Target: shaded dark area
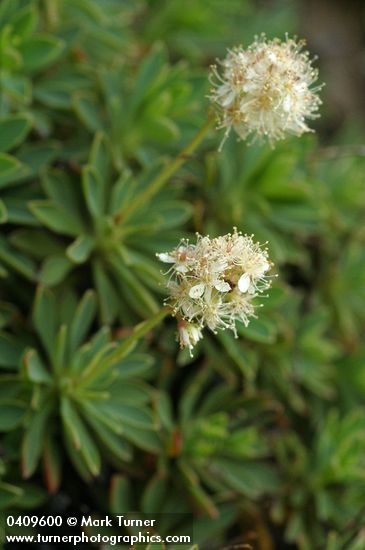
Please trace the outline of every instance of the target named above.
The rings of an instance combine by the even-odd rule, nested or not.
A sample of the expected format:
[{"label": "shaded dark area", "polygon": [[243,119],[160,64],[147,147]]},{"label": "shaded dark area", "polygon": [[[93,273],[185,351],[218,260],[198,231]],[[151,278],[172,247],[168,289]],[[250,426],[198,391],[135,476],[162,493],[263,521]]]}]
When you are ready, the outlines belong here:
[{"label": "shaded dark area", "polygon": [[354,131],[361,131],[365,123],[365,104],[364,100],[365,88],[365,4],[360,0],[308,0],[299,4],[300,24],[300,33],[307,38],[309,47],[319,55],[322,77],[327,85],[322,93],[327,121],[322,125],[322,130],[327,139],[342,128],[343,124],[349,123],[354,126]]}]

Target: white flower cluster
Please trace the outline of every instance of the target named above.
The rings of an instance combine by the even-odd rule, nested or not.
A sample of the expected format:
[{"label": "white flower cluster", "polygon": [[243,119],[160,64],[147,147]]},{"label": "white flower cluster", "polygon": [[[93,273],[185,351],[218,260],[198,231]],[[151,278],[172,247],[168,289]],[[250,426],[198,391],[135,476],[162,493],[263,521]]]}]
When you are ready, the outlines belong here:
[{"label": "white flower cluster", "polygon": [[235,322],[241,320],[247,327],[250,317],[254,316],[253,298],[269,287],[270,283],[267,273],[272,265],[268,257],[267,249],[262,248],[260,244],[253,241],[252,236],[243,235],[234,228],[234,233],[212,239],[198,235],[196,245],[184,240],[172,252],[157,254],[161,261],[172,265],[168,272],[170,276],[167,285],[169,292],[168,302],[178,320],[179,336],[181,347],[188,347],[190,351],[202,337],[202,329],[206,326],[215,333],[219,329],[231,329],[237,337]]},{"label": "white flower cluster", "polygon": [[240,47],[229,50],[225,59],[220,62],[222,69],[221,74],[216,66],[212,67],[210,79],[213,88],[209,97],[217,107],[218,113],[219,127],[226,128],[225,140],[232,126],[242,140],[250,136],[262,138],[266,137],[270,143],[283,138],[288,134],[299,135],[310,130],[305,121],[306,117],[312,119],[319,116],[316,112],[321,102],[317,94],[321,86],[311,87],[318,77],[318,71],[312,67],[308,51],[302,51],[305,42],[287,38],[282,43],[279,39],[267,40],[265,35],[260,35],[246,50]]}]

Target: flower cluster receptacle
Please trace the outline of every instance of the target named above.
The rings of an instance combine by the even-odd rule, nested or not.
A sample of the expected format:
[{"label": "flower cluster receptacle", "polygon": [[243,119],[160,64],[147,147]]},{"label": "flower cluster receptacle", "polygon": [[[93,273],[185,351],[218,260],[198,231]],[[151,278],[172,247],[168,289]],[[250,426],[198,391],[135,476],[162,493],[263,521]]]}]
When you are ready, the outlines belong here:
[{"label": "flower cluster receptacle", "polygon": [[225,59],[219,62],[221,70],[216,66],[212,66],[210,78],[212,88],[209,97],[217,109],[218,126],[226,129],[224,142],[232,127],[242,140],[250,136],[254,138],[267,138],[271,144],[289,134],[298,136],[310,130],[305,120],[318,117],[317,111],[321,101],[317,93],[321,86],[312,86],[318,77],[318,71],[313,67],[307,51],[303,51],[304,41],[299,41],[286,37],[285,42],[278,39],[268,40],[262,34],[246,49],[239,47],[229,50]]},{"label": "flower cluster receptacle", "polygon": [[219,329],[231,329],[237,337],[236,322],[240,321],[247,327],[250,317],[256,316],[253,299],[267,289],[270,285],[269,271],[272,265],[268,257],[268,251],[259,244],[254,242],[252,236],[244,235],[235,228],[232,234],[213,238],[198,235],[196,245],[184,239],[172,252],[156,254],[160,260],[172,265],[166,274],[168,278],[166,285],[169,293],[167,301],[178,320],[178,332],[181,347],[187,347],[191,352],[196,343],[202,338],[202,328],[207,327],[215,333]]}]

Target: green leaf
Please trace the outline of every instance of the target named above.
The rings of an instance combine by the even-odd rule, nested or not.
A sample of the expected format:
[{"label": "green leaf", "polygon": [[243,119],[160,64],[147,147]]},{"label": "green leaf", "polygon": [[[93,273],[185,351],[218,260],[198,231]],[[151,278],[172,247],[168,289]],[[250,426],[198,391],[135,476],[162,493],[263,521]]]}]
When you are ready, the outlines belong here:
[{"label": "green leaf", "polygon": [[57,318],[57,308],[54,294],[44,287],[39,287],[37,290],[33,311],[33,319],[34,325],[49,356],[51,359],[53,357],[56,340],[56,332],[58,323]]},{"label": "green leaf", "polygon": [[62,288],[58,294],[59,310],[59,324],[63,324],[70,325],[74,317],[75,311],[78,305],[79,299],[77,294],[74,289],[70,286],[66,286]]},{"label": "green leaf", "polygon": [[81,479],[88,483],[92,480],[92,476],[89,469],[88,465],[79,451],[74,446],[71,432],[66,428],[63,422],[63,428],[64,443],[69,457],[74,467],[78,473]]},{"label": "green leaf", "polygon": [[0,151],[5,152],[20,144],[25,138],[31,129],[32,119],[29,115],[20,115],[12,115],[0,119]]},{"label": "green leaf", "polygon": [[161,421],[163,427],[170,431],[174,426],[174,419],[172,403],[170,397],[167,393],[163,392],[158,392],[155,398],[156,406],[157,413]]},{"label": "green leaf", "polygon": [[61,54],[64,48],[64,42],[54,36],[38,34],[40,35],[34,35],[22,41],[18,47],[23,59],[23,69],[28,72],[35,72],[47,66],[56,60]]},{"label": "green leaf", "polygon": [[99,440],[106,449],[116,458],[125,462],[130,462],[132,458],[133,454],[131,445],[118,434],[117,434],[115,429],[112,429],[106,425],[106,423],[94,415],[87,413],[87,421],[94,431]]},{"label": "green leaf", "polygon": [[65,431],[69,434],[74,448],[79,452],[86,464],[91,474],[94,476],[98,475],[100,470],[101,465],[100,456],[97,448],[76,409],[68,398],[64,397],[61,400],[61,415]]},{"label": "green leaf", "polygon": [[134,354],[124,358],[117,366],[118,370],[118,378],[123,380],[129,378],[140,377],[144,374],[150,371],[153,365],[154,361],[152,357],[145,354]]},{"label": "green leaf", "polygon": [[179,463],[179,468],[184,478],[185,483],[187,489],[199,507],[211,517],[215,519],[219,517],[219,512],[214,503],[212,499],[204,490],[199,483],[199,479],[194,470],[181,460]]},{"label": "green leaf", "polygon": [[29,206],[31,211],[37,219],[47,227],[58,233],[76,237],[81,233],[85,233],[85,228],[80,220],[70,212],[63,209],[51,200],[39,200],[30,202]]},{"label": "green leaf", "polygon": [[40,357],[38,353],[35,349],[33,349],[26,352],[23,360],[27,378],[31,381],[35,383],[46,384],[52,384],[52,378],[49,373]]},{"label": "green leaf", "polygon": [[71,245],[70,244],[66,250],[67,257],[75,263],[80,264],[86,262],[94,248],[95,244],[94,240],[91,236],[87,235],[80,235]]},{"label": "green leaf", "polygon": [[34,98],[36,99],[44,105],[52,109],[71,109],[71,93],[66,90],[61,88],[60,84],[56,79],[55,83],[51,78],[46,78],[36,83],[34,90]]},{"label": "green leaf", "polygon": [[4,333],[0,333],[0,367],[4,367],[10,369],[16,369],[19,365],[23,348],[20,342],[14,337],[10,335]]},{"label": "green leaf", "polygon": [[158,115],[154,113],[151,117],[146,116],[143,120],[144,127],[144,133],[147,138],[155,141],[156,142],[167,143],[176,140],[180,137],[180,133],[178,125],[168,117],[162,115]]},{"label": "green leaf", "polygon": [[52,169],[47,171],[42,179],[43,186],[49,198],[53,200],[61,209],[70,213],[77,218],[80,208],[81,200],[81,195],[79,192],[79,184],[77,183],[63,171]]},{"label": "green leaf", "polygon": [[131,118],[140,106],[144,98],[151,89],[152,84],[158,76],[160,71],[166,63],[166,53],[161,43],[157,43],[153,48],[149,55],[145,59],[142,64],[138,73],[133,90],[130,103],[128,106],[128,116]]},{"label": "green leaf", "polygon": [[7,242],[4,238],[0,237],[0,260],[13,269],[20,273],[29,280],[34,281],[36,280],[35,264],[28,258],[14,249],[9,246]]},{"label": "green leaf", "polygon": [[10,31],[10,27],[6,27],[2,34],[3,41],[1,61],[2,61],[2,65],[6,70],[11,71],[15,71],[19,70],[22,64],[22,58],[18,50],[13,47],[10,42],[6,43],[6,34]]},{"label": "green leaf", "polygon": [[184,392],[179,404],[179,415],[181,424],[189,425],[191,421],[194,416],[195,409],[201,396],[202,390],[208,376],[208,373],[206,369],[202,369],[192,380],[187,387]]},{"label": "green leaf", "polygon": [[[23,496],[24,492],[20,487],[6,483],[0,481],[0,511],[7,509],[12,506]],[[3,535],[1,527],[0,528],[0,536]]]},{"label": "green leaf", "polygon": [[5,153],[0,153],[0,188],[4,187],[16,180],[18,178],[20,178],[26,174],[25,168],[19,160]]},{"label": "green leaf", "polygon": [[70,261],[63,253],[49,256],[46,259],[43,263],[38,278],[41,283],[47,286],[54,286],[60,283],[72,269],[73,265]]},{"label": "green leaf", "polygon": [[56,341],[54,356],[54,367],[56,372],[60,373],[65,370],[66,365],[67,367],[68,354],[67,343],[68,327],[66,324],[62,324],[57,334]]},{"label": "green leaf", "polygon": [[150,430],[143,430],[126,424],[124,427],[124,431],[123,436],[130,441],[139,448],[153,453],[158,454],[162,452],[163,447],[161,441],[157,432]]},{"label": "green leaf", "polygon": [[122,514],[132,509],[133,505],[133,492],[130,481],[129,477],[119,474],[114,474],[111,480],[110,495],[110,508],[113,514]]},{"label": "green leaf", "polygon": [[93,261],[92,265],[93,269],[93,275],[100,305],[102,323],[111,324],[117,315],[119,306],[119,301],[118,296],[101,262],[97,261]]},{"label": "green leaf", "polygon": [[23,418],[25,413],[25,408],[24,404],[18,401],[9,399],[0,399],[0,431],[4,432],[14,430],[19,425]]},{"label": "green leaf", "polygon": [[117,378],[108,391],[110,396],[111,400],[120,402],[128,405],[132,404],[137,405],[141,405],[145,403],[150,400],[151,396],[151,388],[145,384],[139,381],[137,382],[126,382],[125,380],[121,380]]},{"label": "green leaf", "polygon": [[264,494],[272,493],[278,489],[279,481],[276,472],[266,464],[246,462],[242,460],[238,461],[227,459],[215,459],[211,461],[209,469],[216,475],[223,478],[230,488],[252,498],[256,498]]},{"label": "green leaf", "polygon": [[101,436],[104,432],[105,429],[107,429],[119,437],[123,432],[123,428],[118,419],[102,406],[104,402],[98,403],[100,401],[83,398],[82,393],[80,406],[82,407],[83,413],[88,422],[95,431]]},{"label": "green leaf", "polygon": [[226,331],[220,331],[216,336],[228,356],[239,368],[250,380],[255,376],[255,370],[251,366],[248,360],[248,351],[242,348],[242,344],[240,340],[236,340],[233,334]]},{"label": "green leaf", "polygon": [[88,130],[92,132],[95,132],[99,130],[103,130],[104,125],[99,110],[99,105],[93,95],[84,92],[80,92],[73,95],[72,102],[73,106],[77,114],[80,119],[85,125]]},{"label": "green leaf", "polygon": [[83,192],[88,209],[92,217],[97,221],[102,217],[105,209],[104,187],[99,175],[95,168],[90,165],[83,167],[82,176]]},{"label": "green leaf", "polygon": [[47,498],[47,496],[43,488],[38,485],[33,485],[27,482],[27,483],[21,482],[23,483],[19,483],[20,488],[24,490],[23,497],[18,501],[16,506],[21,510],[31,510],[45,505]]},{"label": "green leaf", "polygon": [[1,329],[5,327],[15,319],[18,314],[18,310],[17,307],[9,302],[5,301],[0,301],[0,327]]},{"label": "green leaf", "polygon": [[122,171],[122,173],[114,183],[111,190],[108,210],[112,215],[117,216],[129,205],[133,198],[135,189],[134,180],[129,170]]},{"label": "green leaf", "polygon": [[168,479],[160,474],[157,474],[152,478],[146,486],[142,496],[141,506],[141,510],[146,514],[160,513],[163,508],[164,503],[169,490],[169,486]]},{"label": "green leaf", "polygon": [[[63,245],[56,236],[48,232],[46,232],[42,229],[19,229],[11,234],[10,238],[10,242],[15,246],[29,255],[33,255],[36,259],[42,259],[47,256],[57,253],[62,253],[64,248]],[[34,247],[34,242],[37,242],[37,247]]]},{"label": "green leaf", "polygon": [[29,140],[24,144],[18,154],[19,160],[26,165],[29,170],[27,177],[32,177],[40,173],[41,170],[52,163],[52,161],[56,158],[60,151],[60,143],[53,141],[48,141],[43,139],[40,142],[30,143]]},{"label": "green leaf", "polygon": [[23,440],[21,453],[22,465],[22,471],[23,477],[27,478],[31,476],[36,469],[43,449],[45,436],[47,428],[47,424],[52,408],[50,404],[43,406],[41,409],[33,413],[27,426]]},{"label": "green leaf", "polygon": [[119,287],[127,303],[140,315],[145,318],[157,312],[159,307],[152,295],[138,280],[135,275],[118,260],[112,260],[112,264],[118,278]]},{"label": "green leaf", "polygon": [[15,0],[3,0],[0,5],[0,23],[1,25],[5,25],[5,23],[9,23],[9,19],[10,19],[14,12],[14,8],[16,9],[18,4],[13,1]]},{"label": "green leaf", "polygon": [[34,6],[31,5],[17,11],[10,21],[12,29],[12,34],[17,36],[22,39],[32,34],[35,30],[37,26],[38,20],[38,15],[37,11]]},{"label": "green leaf", "polygon": [[71,368],[72,372],[82,372],[90,363],[93,359],[95,355],[102,352],[103,348],[109,345],[110,341],[110,331],[109,327],[102,327],[93,337],[93,338],[76,351],[73,357],[71,357]]},{"label": "green leaf", "polygon": [[319,221],[321,213],[318,206],[306,204],[307,203],[289,204],[284,203],[276,205],[271,215],[271,219],[277,227],[287,232],[303,230],[311,231],[315,230]]},{"label": "green leaf", "polygon": [[[9,223],[14,224],[25,226],[35,226],[39,225],[39,223],[29,210],[27,204],[23,198],[18,198],[15,196],[8,196],[4,198],[4,205],[6,209],[7,220]],[[12,234],[9,239],[12,240]],[[33,250],[34,252],[34,245]]]},{"label": "green leaf", "polygon": [[110,181],[112,166],[112,157],[111,152],[110,143],[106,135],[101,132],[97,132],[93,141],[89,159],[89,163],[94,167],[101,179],[101,180],[106,187]]},{"label": "green leaf", "polygon": [[82,72],[78,70],[79,64],[71,69],[70,65],[65,66],[60,64],[58,69],[42,75],[41,79],[37,79],[34,89],[34,97],[40,102],[54,110],[66,110],[70,111],[72,108],[71,98],[75,90],[89,89],[92,83],[88,76]]},{"label": "green leaf", "polygon": [[43,465],[45,477],[47,488],[50,493],[53,493],[57,491],[60,485],[61,481],[61,450],[59,446],[55,437],[53,437],[49,434],[47,434],[44,447],[43,460]]},{"label": "green leaf", "polygon": [[100,403],[99,408],[109,414],[117,418],[124,424],[145,430],[152,430],[156,429],[156,424],[151,414],[147,408],[138,407],[140,408],[122,404],[119,402],[108,401],[107,403]]},{"label": "green leaf", "polygon": [[233,456],[239,458],[245,458],[247,459],[263,457],[268,454],[268,448],[263,439],[261,439],[257,430],[254,426],[239,429],[230,434],[227,439],[223,453],[228,456]]},{"label": "green leaf", "polygon": [[9,273],[1,263],[0,264],[0,278],[6,278],[9,274]]},{"label": "green leaf", "polygon": [[[22,389],[22,385],[19,376],[18,371],[17,373],[7,374],[2,374],[1,378],[0,391],[0,399],[4,398],[6,399],[13,398],[17,398],[20,394]],[[0,462],[0,475],[1,473],[1,460]]]},{"label": "green leaf", "polygon": [[8,213],[7,208],[4,202],[0,198],[0,224],[6,223],[8,220]]},{"label": "green leaf", "polygon": [[158,229],[161,230],[172,228],[183,225],[192,215],[192,208],[190,204],[184,201],[172,200],[164,200],[160,202],[156,201],[151,202],[150,206],[150,210],[154,218],[155,217],[158,224]]},{"label": "green leaf", "polygon": [[97,305],[95,293],[89,289],[84,295],[77,308],[70,327],[69,342],[70,354],[72,355],[82,342],[89,330],[96,313],[96,307]]},{"label": "green leaf", "polygon": [[244,337],[251,340],[258,342],[267,344],[271,344],[275,342],[276,338],[276,328],[272,321],[261,317],[257,319],[252,319],[247,327],[240,325],[238,327],[239,334]]},{"label": "green leaf", "polygon": [[[194,537],[197,540],[215,540],[222,532],[226,532],[235,521],[239,520],[239,509],[238,511],[234,501],[233,503],[227,503],[219,505],[219,516],[213,519],[206,516],[207,515],[195,519],[194,524]],[[199,550],[195,546],[188,550]],[[241,550],[241,549],[231,549],[229,550]],[[246,548],[249,550],[253,550],[253,548]],[[247,549],[242,548],[243,550]]]},{"label": "green leaf", "polygon": [[23,75],[9,74],[3,74],[1,78],[1,84],[4,91],[14,100],[20,102],[25,105],[27,105],[31,102],[32,94],[32,87],[31,82],[29,78]]}]

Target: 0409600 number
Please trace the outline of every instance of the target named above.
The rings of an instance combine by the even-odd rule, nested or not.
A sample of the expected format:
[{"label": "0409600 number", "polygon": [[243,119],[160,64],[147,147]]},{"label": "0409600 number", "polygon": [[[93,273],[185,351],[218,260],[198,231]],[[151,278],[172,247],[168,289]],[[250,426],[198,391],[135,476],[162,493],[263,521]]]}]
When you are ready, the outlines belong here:
[{"label": "0409600 number", "polygon": [[15,517],[11,515],[7,517],[7,526],[12,527],[12,526],[39,527],[51,527],[56,526],[58,527],[62,526],[62,516],[19,516]]}]

